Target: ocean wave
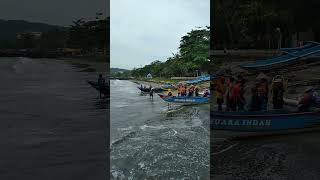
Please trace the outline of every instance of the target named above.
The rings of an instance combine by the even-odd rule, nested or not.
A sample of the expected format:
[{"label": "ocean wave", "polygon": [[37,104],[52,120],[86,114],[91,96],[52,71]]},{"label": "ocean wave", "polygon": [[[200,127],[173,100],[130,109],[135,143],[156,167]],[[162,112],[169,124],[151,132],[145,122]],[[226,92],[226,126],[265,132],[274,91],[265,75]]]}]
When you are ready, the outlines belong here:
[{"label": "ocean wave", "polygon": [[124,128],[117,128],[117,130],[122,131],[128,131],[133,129],[133,127],[131,126]]},{"label": "ocean wave", "polygon": [[161,129],[165,129],[166,127],[162,125],[157,126],[143,125],[139,127],[141,128],[139,129],[144,130],[148,128],[153,129],[157,129],[157,130]]},{"label": "ocean wave", "polygon": [[137,133],[136,131],[132,131],[127,134],[115,140],[111,141],[110,145],[111,147],[115,145],[119,144],[132,137]]}]

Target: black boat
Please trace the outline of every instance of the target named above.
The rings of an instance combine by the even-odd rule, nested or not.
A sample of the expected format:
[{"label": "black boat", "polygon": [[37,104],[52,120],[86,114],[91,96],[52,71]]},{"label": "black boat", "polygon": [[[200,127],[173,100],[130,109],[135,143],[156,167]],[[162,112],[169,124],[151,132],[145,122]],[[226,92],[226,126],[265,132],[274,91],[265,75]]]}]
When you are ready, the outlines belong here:
[{"label": "black boat", "polygon": [[87,81],[88,83],[89,84],[93,87],[100,92],[105,95],[109,95],[110,93],[110,88],[109,84],[105,83],[104,85],[97,84],[99,83],[95,81]]},{"label": "black boat", "polygon": [[[146,93],[150,93],[151,89],[152,88],[142,88],[138,86],[137,88],[141,90],[141,92]],[[153,90],[156,94],[157,93],[165,91],[161,88],[153,88]]]}]

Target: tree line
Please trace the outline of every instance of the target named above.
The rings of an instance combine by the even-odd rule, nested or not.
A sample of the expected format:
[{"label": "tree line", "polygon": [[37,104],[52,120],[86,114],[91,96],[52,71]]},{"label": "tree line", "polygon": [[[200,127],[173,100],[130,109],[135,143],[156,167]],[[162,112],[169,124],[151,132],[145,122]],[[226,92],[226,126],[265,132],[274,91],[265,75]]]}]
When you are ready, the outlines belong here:
[{"label": "tree line", "polygon": [[209,62],[209,53],[210,31],[210,27],[205,27],[192,30],[185,35],[186,36],[181,37],[179,48],[177,53],[172,54],[172,56],[167,58],[165,62],[159,61],[161,60],[156,60],[151,63],[150,64],[140,68],[134,68],[131,72],[126,72],[125,76],[142,77],[146,77],[148,73],[151,73],[153,77],[162,78],[169,78],[174,76],[178,77],[183,76],[194,76],[198,73],[204,72]]},{"label": "tree line", "polygon": [[81,19],[74,21],[70,27],[57,27],[45,32],[42,32],[39,36],[31,32],[25,32],[21,33],[14,39],[9,40],[5,40],[0,43],[0,48],[5,49],[27,49],[50,50],[56,50],[60,48],[67,48],[80,49],[84,52],[89,52],[106,51],[109,47],[109,24],[110,18],[101,18],[98,14],[95,20],[87,20]]},{"label": "tree line", "polygon": [[320,7],[320,2],[316,0],[305,1],[299,0],[284,0],[280,1],[276,0],[216,0],[214,3],[214,15],[213,20],[214,44],[216,49],[233,48],[277,49],[280,37],[283,45],[288,47],[290,45],[292,37],[296,32],[306,32],[311,29],[315,34],[315,39],[320,40],[320,24],[315,22],[314,19],[320,19],[320,16],[317,9]]}]

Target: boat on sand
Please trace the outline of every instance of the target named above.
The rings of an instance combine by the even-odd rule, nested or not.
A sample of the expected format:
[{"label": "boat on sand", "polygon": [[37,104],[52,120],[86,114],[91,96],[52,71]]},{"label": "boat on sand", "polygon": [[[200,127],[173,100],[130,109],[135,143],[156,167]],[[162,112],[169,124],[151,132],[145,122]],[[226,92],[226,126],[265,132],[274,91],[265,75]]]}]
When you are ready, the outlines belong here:
[{"label": "boat on sand", "polygon": [[250,111],[240,112],[211,112],[211,121],[210,123],[211,129],[220,130],[230,131],[245,132],[269,132],[273,133],[278,132],[288,132],[297,130],[306,129],[317,127],[320,127],[320,111],[304,112],[294,112],[286,110],[271,110],[269,111],[258,111],[254,112]]}]

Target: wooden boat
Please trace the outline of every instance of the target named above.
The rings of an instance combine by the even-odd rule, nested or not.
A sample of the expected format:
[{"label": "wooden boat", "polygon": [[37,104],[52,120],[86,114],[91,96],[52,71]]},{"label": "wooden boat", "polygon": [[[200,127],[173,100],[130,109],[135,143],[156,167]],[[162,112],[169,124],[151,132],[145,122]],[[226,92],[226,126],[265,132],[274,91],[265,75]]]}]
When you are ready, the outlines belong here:
[{"label": "wooden boat", "polygon": [[308,128],[312,128],[320,125],[320,112],[293,112],[281,110],[272,110],[274,111],[244,112],[211,112],[211,122],[210,124],[212,129],[221,130],[231,131],[254,132],[269,132],[289,130],[294,130]]},{"label": "wooden boat", "polygon": [[[150,93],[151,88],[142,88],[138,86],[137,88],[141,90],[141,92],[146,93]],[[155,93],[165,91],[161,88],[153,88]]]},{"label": "wooden boat", "polygon": [[168,91],[169,89],[173,90],[177,88],[173,85],[171,84],[166,84],[160,87],[162,88],[160,89],[164,89],[162,90]]},{"label": "wooden boat", "polygon": [[103,85],[99,85],[98,82],[94,81],[87,81],[88,83],[89,84],[93,87],[100,92],[105,95],[109,95],[110,91],[110,86],[106,83]]},{"label": "wooden boat", "polygon": [[255,62],[242,65],[240,66],[243,68],[250,71],[267,71],[283,67],[290,65],[296,64],[297,62],[304,61],[308,60],[308,57],[320,53],[320,44],[317,44],[313,46],[309,46],[299,49],[300,50],[295,49],[290,51],[290,50],[285,51],[288,54],[278,56],[263,60],[258,60]]},{"label": "wooden boat", "polygon": [[193,80],[185,81],[186,84],[197,84],[208,81],[216,79],[217,78],[213,76],[209,77],[211,76],[201,76],[197,77],[197,78]]},{"label": "wooden boat", "polygon": [[173,103],[189,105],[196,104],[202,104],[209,103],[209,97],[192,96],[169,96],[161,94],[157,94],[161,97],[160,98],[169,103]]}]

